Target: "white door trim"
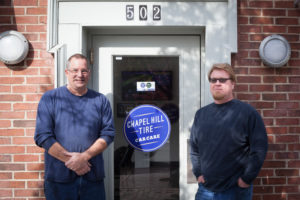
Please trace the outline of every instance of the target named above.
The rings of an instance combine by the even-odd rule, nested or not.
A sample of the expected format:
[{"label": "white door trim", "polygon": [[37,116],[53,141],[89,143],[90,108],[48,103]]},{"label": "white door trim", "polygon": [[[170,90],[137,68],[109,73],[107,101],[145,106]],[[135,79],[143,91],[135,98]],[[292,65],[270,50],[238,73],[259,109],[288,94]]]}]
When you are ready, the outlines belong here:
[{"label": "white door trim", "polygon": [[[191,199],[194,195],[197,188],[197,184],[187,184],[187,140],[189,137],[189,129],[192,123],[195,111],[200,108],[200,81],[201,77],[200,66],[200,36],[138,36],[99,36],[101,41],[93,41],[94,46],[100,46],[99,50],[94,52],[99,56],[95,58],[94,71],[98,71],[99,80],[95,81],[99,83],[99,91],[107,96],[113,105],[113,65],[112,58],[113,56],[124,55],[175,56],[179,56],[179,106],[180,110],[179,123],[179,139],[180,149],[179,153],[180,161],[180,199]],[[107,176],[106,180],[107,192],[110,200],[113,196],[113,182],[109,182],[108,180],[113,180],[113,172],[113,160],[109,159],[112,158],[113,147],[108,151],[106,151],[105,158],[106,172]],[[98,65],[100,69],[96,69]]]}]

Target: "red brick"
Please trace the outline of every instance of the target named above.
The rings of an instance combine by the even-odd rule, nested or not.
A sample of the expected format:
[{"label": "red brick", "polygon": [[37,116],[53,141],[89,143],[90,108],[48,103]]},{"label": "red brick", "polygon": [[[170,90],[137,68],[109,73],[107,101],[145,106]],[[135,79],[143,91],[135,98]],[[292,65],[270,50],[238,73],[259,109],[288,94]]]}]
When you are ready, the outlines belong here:
[{"label": "red brick", "polygon": [[261,169],[261,171],[259,173],[258,177],[270,177],[274,176],[274,170],[272,169]]},{"label": "red brick", "polygon": [[[46,48],[46,43],[41,41],[41,40],[37,41],[32,41],[31,44],[30,49],[39,50],[45,50]],[[40,65],[36,65],[30,63],[34,62],[35,63],[37,61],[41,62],[45,62],[45,60],[27,60],[27,65],[32,66],[42,66]],[[50,65],[46,65],[44,66],[48,66]]]},{"label": "red brick", "polygon": [[293,118],[287,118],[285,119],[276,119],[276,124],[279,125],[299,125],[299,119]]},{"label": "red brick", "polygon": [[9,30],[13,30],[21,32],[25,32],[25,25],[1,25],[0,28],[0,32],[3,32]]},{"label": "red brick", "polygon": [[[300,194],[289,194],[288,196],[289,198],[287,199],[292,200],[299,200],[300,198]],[[297,192],[299,193],[299,189]]]},{"label": "red brick", "polygon": [[275,17],[282,16],[286,16],[286,10],[284,9],[263,9],[262,12],[262,16],[277,16]]},{"label": "red brick", "polygon": [[14,0],[13,3],[14,6],[37,6],[38,4],[37,5],[38,1],[36,0],[25,0],[27,1],[21,0]]},{"label": "red brick", "polygon": [[10,172],[0,172],[0,179],[12,179],[12,173]]},{"label": "red brick", "polygon": [[45,25],[27,25],[26,28],[27,31],[30,32],[47,32],[47,26]]},{"label": "red brick", "polygon": [[23,96],[21,95],[4,94],[2,95],[0,95],[0,101],[23,101]]},{"label": "red brick", "polygon": [[44,163],[27,163],[27,169],[30,171],[40,171],[44,170]]},{"label": "red brick", "polygon": [[0,77],[0,84],[20,84],[24,83],[24,78],[22,77]]},{"label": "red brick", "polygon": [[42,95],[43,94],[26,94],[25,99],[26,101],[30,101],[39,102]]},{"label": "red brick", "polygon": [[14,120],[13,125],[15,127],[35,127],[35,120]]},{"label": "red brick", "polygon": [[282,193],[278,194],[264,194],[262,200],[287,200],[287,195],[285,193]]},{"label": "red brick", "polygon": [[237,76],[237,82],[240,83],[260,83],[261,81],[261,77],[257,76]]},{"label": "red brick", "polygon": [[41,196],[39,194],[39,190],[29,189],[25,189],[27,190],[15,190],[14,193],[16,197],[37,197]]},{"label": "red brick", "polygon": [[40,147],[36,146],[27,146],[27,151],[25,152],[30,153],[44,153],[44,149]]},{"label": "red brick", "polygon": [[288,112],[288,116],[291,117],[300,117],[300,110],[289,110]]},{"label": "red brick", "polygon": [[28,84],[49,84],[53,83],[53,79],[52,81],[51,77],[28,77],[26,80]]},{"label": "red brick", "polygon": [[295,126],[297,127],[289,127],[289,132],[292,133],[298,133],[296,134],[300,133],[300,126]]},{"label": "red brick", "polygon": [[286,134],[288,132],[288,128],[286,127],[266,127],[267,133],[270,134]]},{"label": "red brick", "polygon": [[239,11],[239,15],[240,15],[249,16],[247,15],[254,16],[261,16],[261,12],[262,13],[260,9],[254,9],[242,8],[237,11]]},{"label": "red brick", "polygon": [[298,19],[296,18],[276,18],[275,20],[275,24],[282,25],[297,25],[298,23]]},{"label": "red brick", "polygon": [[281,92],[296,92],[300,91],[300,87],[299,85],[295,85],[289,84],[287,85],[277,85],[275,86],[276,90],[276,91]]},{"label": "red brick", "polygon": [[24,85],[20,86],[13,86],[13,92],[16,93],[36,93],[38,90],[38,86],[34,85]]},{"label": "red brick", "polygon": [[274,152],[278,151],[282,151],[286,150],[287,147],[286,146],[288,145],[284,144],[279,144],[275,143],[277,144],[269,144],[268,147],[268,151],[276,151]]},{"label": "red brick", "polygon": [[253,25],[239,25],[239,31],[242,33],[261,33],[262,29],[261,26]]},{"label": "red brick", "polygon": [[289,150],[292,151],[300,151],[300,144],[289,144],[288,147]]},{"label": "red brick", "polygon": [[288,161],[288,167],[291,168],[300,168],[300,160],[290,160],[292,161]]},{"label": "red brick", "polygon": [[10,154],[23,153],[25,152],[25,148],[22,146],[0,146],[0,154]]},{"label": "red brick", "polygon": [[6,128],[11,126],[11,121],[7,120],[0,120],[0,128]]},{"label": "red brick", "polygon": [[273,2],[275,3],[275,8],[294,8],[294,3],[291,1],[277,1]]},{"label": "red brick", "polygon": [[14,174],[14,178],[17,179],[38,179],[39,177],[39,172],[15,172]]},{"label": "red brick", "polygon": [[4,16],[0,17],[0,24],[11,24],[11,17],[9,16]]},{"label": "red brick", "polygon": [[257,1],[250,1],[249,3],[249,7],[262,8],[272,8],[273,6],[273,2],[271,1],[266,1],[261,0]]},{"label": "red brick", "polygon": [[43,188],[44,186],[44,182],[42,181],[29,181],[27,182],[28,188]]},{"label": "red brick", "polygon": [[280,109],[298,109],[299,107],[299,102],[276,102],[275,104],[275,108]]},{"label": "red brick", "polygon": [[5,171],[18,171],[23,170],[25,169],[25,165],[23,164],[0,164],[0,170]]},{"label": "red brick", "polygon": [[273,24],[274,22],[273,18],[263,17],[251,17],[250,20],[250,24]]},{"label": "red brick", "polygon": [[[279,135],[277,136],[276,137],[276,143],[295,143],[299,140],[299,136],[297,135]],[[283,121],[287,119],[282,119]]]},{"label": "red brick", "polygon": [[294,184],[298,184],[299,186],[300,182],[300,177],[289,177],[288,180],[288,184],[292,184],[290,185]]},{"label": "red brick", "polygon": [[27,8],[26,14],[31,15],[47,15],[47,8],[45,7],[36,7],[34,8]]},{"label": "red brick", "polygon": [[298,153],[292,152],[276,152],[275,154],[275,158],[278,159],[297,159],[299,158]]},{"label": "red brick", "polygon": [[271,186],[254,186],[253,188],[253,192],[256,193],[265,193],[263,194],[269,193],[273,193],[273,187]]},{"label": "red brick", "polygon": [[263,32],[276,33],[286,33],[287,31],[287,27],[285,26],[264,26],[263,28]]},{"label": "red brick", "polygon": [[14,162],[35,162],[39,161],[39,155],[25,155],[27,154],[23,155],[21,154],[19,155],[14,155]]},{"label": "red brick", "polygon": [[35,111],[29,112],[28,110],[27,115],[27,119],[36,119],[37,112]]},{"label": "red brick", "polygon": [[11,155],[1,155],[0,153],[0,162],[11,162]]},{"label": "red brick", "polygon": [[0,136],[23,136],[24,134],[24,129],[0,129]]},{"label": "red brick", "polygon": [[25,181],[0,181],[0,188],[25,188]]},{"label": "red brick", "polygon": [[15,103],[13,106],[13,108],[15,111],[20,110],[36,110],[38,105],[37,103]]},{"label": "red brick", "polygon": [[6,8],[0,7],[0,16],[3,15],[24,15],[25,13],[25,9],[23,8],[19,8],[13,7],[9,8],[9,7]]},{"label": "red brick", "polygon": [[4,190],[6,189],[0,189],[0,198],[1,196],[4,200],[4,197],[12,197],[12,190],[6,190],[8,189]]},{"label": "red brick", "polygon": [[48,4],[48,0],[39,0],[39,6],[47,6]]},{"label": "red brick", "polygon": [[11,86],[5,85],[0,85],[0,92],[3,93],[10,93],[11,91]]},{"label": "red brick", "polygon": [[271,93],[263,93],[262,95],[262,99],[266,101],[270,101],[281,100],[287,100],[287,94]]},{"label": "red brick", "polygon": [[297,10],[288,10],[288,16],[295,16],[300,17],[300,12]]},{"label": "red brick", "polygon": [[15,70],[13,71],[13,75],[38,75],[39,73],[39,69],[37,68],[24,68],[26,69]]},{"label": "red brick", "polygon": [[286,178],[284,177],[282,178],[262,178],[263,182],[263,184],[270,185],[279,185],[286,184]]},{"label": "red brick", "polygon": [[255,92],[269,92],[273,91],[273,85],[250,85],[250,91]]},{"label": "red brick", "polygon": [[0,138],[0,145],[7,145],[11,144],[11,139],[9,138]]},{"label": "red brick", "polygon": [[244,93],[238,93],[237,96],[238,99],[243,100],[259,100],[260,98],[260,94],[248,93],[250,94]]},{"label": "red brick", "polygon": [[263,165],[263,168],[284,168],[285,166],[285,161],[265,161]]},{"label": "red brick", "polygon": [[290,176],[299,176],[299,169],[276,169],[275,172],[276,176],[285,176],[283,177]]},{"label": "red brick", "polygon": [[16,16],[13,18],[14,24],[37,24],[38,22],[38,17],[36,16]]},{"label": "red brick", "polygon": [[25,116],[25,112],[0,112],[0,119],[23,119]]},{"label": "red brick", "polygon": [[259,109],[269,109],[274,108],[274,103],[272,102],[252,102],[250,103],[254,108]]},{"label": "red brick", "polygon": [[264,76],[263,78],[263,82],[266,83],[277,83],[275,84],[282,83],[287,83],[287,77],[281,76]]},{"label": "red brick", "polygon": [[1,0],[0,2],[0,6],[11,6],[11,0]]},{"label": "red brick", "polygon": [[286,117],[287,115],[287,110],[281,110],[277,109],[275,110],[264,110],[263,112],[263,116],[266,117]]}]

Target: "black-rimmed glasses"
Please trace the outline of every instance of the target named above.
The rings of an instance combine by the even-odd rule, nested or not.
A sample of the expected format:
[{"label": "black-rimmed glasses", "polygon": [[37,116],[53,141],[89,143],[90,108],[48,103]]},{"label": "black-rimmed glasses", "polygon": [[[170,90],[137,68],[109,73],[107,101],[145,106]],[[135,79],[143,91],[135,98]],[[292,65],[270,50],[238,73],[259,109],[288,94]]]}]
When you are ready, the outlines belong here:
[{"label": "black-rimmed glasses", "polygon": [[231,80],[231,78],[209,78],[209,82],[212,83],[217,83],[218,80],[220,83],[224,83],[228,80]]}]

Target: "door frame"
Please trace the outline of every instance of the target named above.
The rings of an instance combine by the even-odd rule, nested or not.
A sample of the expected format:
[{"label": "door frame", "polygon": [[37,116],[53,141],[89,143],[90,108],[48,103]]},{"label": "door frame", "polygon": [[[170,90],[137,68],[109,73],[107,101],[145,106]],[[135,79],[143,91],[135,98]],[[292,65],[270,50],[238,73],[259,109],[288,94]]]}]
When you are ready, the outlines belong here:
[{"label": "door frame", "polygon": [[[192,124],[195,111],[200,108],[201,98],[201,83],[204,78],[204,73],[201,72],[201,39],[200,35],[196,36],[180,35],[182,36],[165,36],[153,35],[149,36],[141,35],[137,36],[119,35],[112,36],[102,35],[94,35],[92,41],[95,57],[93,67],[93,86],[98,85],[96,89],[108,97],[113,106],[113,64],[112,60],[113,56],[119,56],[124,55],[133,56],[179,56],[179,144],[179,165],[180,175],[179,179],[180,195],[180,199],[189,199],[194,195],[197,190],[197,184],[187,184],[187,147],[187,141],[189,137],[189,130]],[[112,200],[114,195],[113,161],[113,144],[104,153],[106,175],[106,189],[108,198]]]}]

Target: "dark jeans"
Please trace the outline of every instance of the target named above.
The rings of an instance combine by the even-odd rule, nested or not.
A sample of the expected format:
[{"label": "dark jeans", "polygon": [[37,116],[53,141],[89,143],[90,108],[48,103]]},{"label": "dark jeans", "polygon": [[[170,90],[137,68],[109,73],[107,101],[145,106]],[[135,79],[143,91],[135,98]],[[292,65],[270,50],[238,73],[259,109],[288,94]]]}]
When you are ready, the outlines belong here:
[{"label": "dark jeans", "polygon": [[223,192],[213,192],[208,190],[201,184],[199,184],[199,187],[195,197],[195,200],[250,200],[252,199],[252,195],[253,185],[247,188],[241,188],[237,186],[237,185]]},{"label": "dark jeans", "polygon": [[82,177],[78,177],[75,181],[66,183],[62,183],[47,181],[45,179],[45,195],[47,200],[105,200],[105,193],[104,182],[102,181],[94,182],[86,180]]}]

